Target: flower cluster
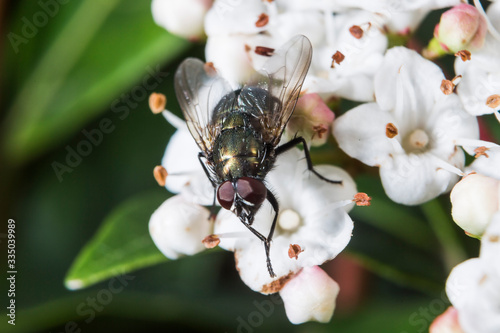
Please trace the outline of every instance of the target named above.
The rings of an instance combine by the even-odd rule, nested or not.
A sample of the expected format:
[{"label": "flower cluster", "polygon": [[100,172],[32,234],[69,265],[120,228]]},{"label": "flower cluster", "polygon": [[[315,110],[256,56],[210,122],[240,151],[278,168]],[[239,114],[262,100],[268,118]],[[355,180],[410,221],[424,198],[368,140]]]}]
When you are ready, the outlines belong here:
[{"label": "flower cluster", "polygon": [[[421,0],[417,1],[363,0],[354,1],[338,0],[312,1],[290,0],[241,0],[189,1],[196,9],[192,15],[185,14],[186,5],[178,0],[153,0],[153,16],[156,22],[171,32],[191,39],[206,40],[205,59],[236,89],[249,80],[277,48],[296,35],[306,35],[313,47],[312,63],[296,108],[283,137],[288,140],[298,134],[313,146],[324,145],[331,133],[339,147],[349,156],[379,170],[381,182],[388,197],[395,202],[406,205],[419,205],[451,191],[453,220],[468,234],[482,240],[481,257],[462,264],[452,272],[447,284],[466,283],[468,287],[448,294],[454,306],[431,328],[437,332],[453,329],[469,332],[500,332],[498,318],[500,275],[490,269],[500,258],[497,246],[500,203],[500,146],[486,140],[477,117],[493,114],[500,120],[500,1],[491,3],[486,11],[459,0]],[[276,167],[265,180],[279,200],[280,208],[271,254],[277,278],[270,277],[263,262],[266,256],[261,242],[230,212],[223,209],[208,222],[209,211],[202,207],[212,203],[214,190],[196,159],[198,150],[184,123],[167,111],[162,111],[168,121],[178,129],[171,139],[160,167],[156,168],[157,179],[176,195],[159,208],[151,218],[150,228],[153,239],[165,255],[172,258],[202,251],[201,240],[208,247],[219,246],[235,253],[236,265],[242,279],[251,289],[265,294],[279,292],[291,323],[299,323],[310,320],[328,321],[333,313],[338,286],[318,266],[334,257],[348,245],[354,223],[347,214],[356,191],[355,183],[345,171],[329,165],[315,167],[319,173],[330,179],[342,180],[342,186],[333,186],[309,174],[301,150],[291,150],[278,158]],[[453,7],[443,13],[426,48],[412,47],[412,34],[431,10]],[[265,235],[272,220],[272,207],[265,203],[253,221],[256,229]],[[431,60],[446,54],[455,55],[455,74],[446,73]],[[338,106],[343,98],[357,104],[336,118],[328,106]],[[168,233],[182,234],[184,248],[178,247]],[[475,312],[481,311],[482,329],[473,319]],[[467,154],[475,157],[475,161],[467,165]]]}]

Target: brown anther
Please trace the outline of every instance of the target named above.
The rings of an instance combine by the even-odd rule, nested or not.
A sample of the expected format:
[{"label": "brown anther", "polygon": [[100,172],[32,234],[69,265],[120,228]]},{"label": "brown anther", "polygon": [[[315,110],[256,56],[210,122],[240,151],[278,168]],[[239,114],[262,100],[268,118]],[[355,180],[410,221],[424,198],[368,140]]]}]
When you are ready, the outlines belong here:
[{"label": "brown anther", "polygon": [[471,52],[467,50],[462,50],[455,53],[455,56],[460,56],[462,61],[466,61],[471,60]]},{"label": "brown anther", "polygon": [[500,95],[496,94],[495,94],[488,97],[486,103],[487,106],[493,109],[495,109],[500,106]]},{"label": "brown anther", "polygon": [[396,126],[392,123],[388,123],[386,126],[386,136],[391,139],[398,135],[398,130]]},{"label": "brown anther", "polygon": [[259,17],[255,24],[257,28],[258,27],[262,27],[268,24],[269,20],[269,16],[267,14],[263,13],[259,15]]},{"label": "brown anther", "polygon": [[353,202],[356,203],[357,206],[370,206],[371,204],[371,197],[370,197],[365,193],[360,192],[354,195],[354,197]]},{"label": "brown anther", "polygon": [[486,156],[484,157],[489,158],[489,155],[485,152],[489,150],[489,148],[482,146],[474,149],[475,155],[474,157],[477,158],[480,156]]},{"label": "brown anther", "polygon": [[149,106],[151,110],[154,114],[158,114],[164,111],[165,110],[166,102],[167,100],[165,95],[160,93],[152,93],[149,97]]},{"label": "brown anther", "polygon": [[215,76],[217,73],[217,71],[213,63],[214,62],[208,62],[204,64],[204,69],[207,74],[207,75],[211,76]]},{"label": "brown anther", "polygon": [[255,51],[256,54],[264,56],[268,56],[268,57],[272,56],[275,50],[276,49],[260,46],[256,46]]},{"label": "brown anther", "polygon": [[288,252],[288,255],[290,259],[294,258],[297,260],[300,253],[304,252],[304,250],[297,244],[290,244]]},{"label": "brown anther", "polygon": [[491,243],[496,243],[500,241],[500,236],[498,235],[490,235],[488,239]]},{"label": "brown anther", "polygon": [[455,86],[452,81],[443,79],[442,82],[440,89],[445,95],[449,95],[452,94],[455,87]]},{"label": "brown anther", "polygon": [[165,186],[167,175],[168,177],[168,173],[167,171],[164,167],[160,165],[161,166],[156,166],[153,171],[153,174],[155,179],[160,186]]},{"label": "brown anther", "polygon": [[350,31],[351,35],[357,39],[361,39],[363,36],[364,31],[363,31],[361,27],[357,25],[354,25],[349,28],[349,33]]},{"label": "brown anther", "polygon": [[338,64],[340,64],[345,58],[345,57],[340,51],[336,51],[336,52],[332,57],[332,61],[331,68],[334,68],[335,63]]},{"label": "brown anther", "polygon": [[246,44],[244,46],[246,52],[250,52],[252,49],[250,45]]},{"label": "brown anther", "polygon": [[202,242],[207,249],[210,249],[215,247],[219,245],[220,241],[219,237],[216,235],[212,234],[205,237],[202,241]]},{"label": "brown anther", "polygon": [[312,138],[313,138],[317,135],[319,139],[322,139],[323,134],[327,133],[328,132],[328,128],[324,124],[321,124],[313,126],[313,129],[314,133]]}]

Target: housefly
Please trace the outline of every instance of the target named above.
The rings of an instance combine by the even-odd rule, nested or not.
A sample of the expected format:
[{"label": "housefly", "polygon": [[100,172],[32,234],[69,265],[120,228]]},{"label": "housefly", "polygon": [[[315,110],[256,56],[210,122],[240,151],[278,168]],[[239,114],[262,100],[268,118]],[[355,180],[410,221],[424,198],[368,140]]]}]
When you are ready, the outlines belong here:
[{"label": "housefly", "polygon": [[[206,174],[214,188],[214,205],[216,197],[222,207],[234,213],[246,227],[264,243],[268,270],[271,277],[275,277],[269,256],[270,246],[277,220],[279,209],[278,200],[266,186],[264,180],[279,155],[302,142],[309,170],[323,180],[337,184],[341,181],[332,181],[322,176],[314,170],[304,138],[296,137],[285,144],[279,145],[283,131],[293,112],[311,62],[312,48],[310,41],[304,36],[296,36],[269,56],[258,76],[240,89],[233,90],[227,81],[217,74],[214,68],[197,59],[188,58],[181,64],[175,75],[175,91],[190,132],[201,151],[198,158]],[[272,224],[267,237],[252,227],[254,216],[267,198],[275,212]]]}]

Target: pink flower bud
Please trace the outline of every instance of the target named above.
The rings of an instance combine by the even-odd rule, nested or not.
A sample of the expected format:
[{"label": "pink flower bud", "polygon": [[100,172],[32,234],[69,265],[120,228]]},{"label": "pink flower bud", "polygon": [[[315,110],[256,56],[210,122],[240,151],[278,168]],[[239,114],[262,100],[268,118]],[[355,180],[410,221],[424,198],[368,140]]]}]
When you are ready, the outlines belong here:
[{"label": "pink flower bud", "polygon": [[458,314],[457,310],[453,307],[449,307],[446,311],[435,319],[431,325],[429,329],[429,333],[464,333],[459,323],[458,318]]},{"label": "pink flower bud", "polygon": [[310,94],[306,94],[299,98],[294,112],[287,126],[288,135],[292,136],[296,134],[303,137],[314,146],[318,146],[325,143],[327,139],[329,130],[334,119],[334,114],[317,93],[310,93]]},{"label": "pink flower bud", "polygon": [[322,322],[329,322],[333,314],[335,307],[335,303],[339,290],[338,284],[331,278],[318,266],[305,267],[279,291],[284,303],[286,314],[291,323],[296,324],[300,324],[312,320]]},{"label": "pink flower bud", "polygon": [[439,24],[435,27],[434,36],[439,42],[444,50],[451,53],[455,53],[463,49],[474,50],[481,48],[484,42],[487,30],[487,24],[486,20],[474,6],[466,4],[460,4],[442,14]]}]

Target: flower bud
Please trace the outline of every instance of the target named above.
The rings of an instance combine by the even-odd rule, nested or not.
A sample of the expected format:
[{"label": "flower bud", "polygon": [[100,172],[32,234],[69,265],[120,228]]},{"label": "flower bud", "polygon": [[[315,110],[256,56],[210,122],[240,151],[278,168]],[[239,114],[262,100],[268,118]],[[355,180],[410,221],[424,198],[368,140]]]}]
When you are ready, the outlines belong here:
[{"label": "flower bud", "polygon": [[152,5],[152,12],[154,21],[160,26],[164,28],[171,33],[187,39],[196,40],[204,38],[204,21],[205,15],[212,5],[213,1],[209,0],[153,0]]},{"label": "flower bud", "polygon": [[176,195],[166,200],[152,215],[149,222],[149,232],[155,244],[162,253],[170,259],[176,259],[184,255],[193,255],[206,249],[201,241],[208,235],[212,233],[211,226],[208,220],[209,214],[209,210],[204,207],[188,201],[181,195]]},{"label": "flower bud", "polygon": [[453,307],[451,305],[447,310],[436,318],[433,322],[429,328],[429,333],[464,333],[459,323],[457,310]]},{"label": "flower bud", "polygon": [[442,48],[449,53],[455,53],[463,49],[474,50],[481,48],[484,42],[487,30],[487,24],[486,20],[474,6],[466,4],[460,4],[442,14],[440,22],[436,27],[434,32],[434,36],[439,42]]},{"label": "flower bud", "polygon": [[287,126],[288,135],[293,137],[295,135],[302,136],[315,147],[323,144],[327,141],[329,129],[330,129],[334,119],[334,114],[317,93],[311,93],[310,94],[306,94],[299,98],[294,112]]},{"label": "flower bud", "polygon": [[450,197],[452,205],[452,216],[455,222],[467,233],[473,236],[481,236],[490,222],[494,213],[500,209],[500,181],[493,178],[487,177],[480,174],[470,174],[462,179],[459,183],[456,184],[451,193]]},{"label": "flower bud", "polygon": [[318,266],[311,267],[305,267],[282,288],[279,293],[284,303],[286,314],[291,323],[296,324],[300,324],[312,320],[325,323],[330,321],[334,311],[336,299],[339,291],[339,285],[331,278]]}]

